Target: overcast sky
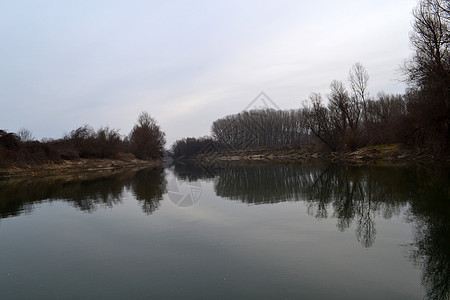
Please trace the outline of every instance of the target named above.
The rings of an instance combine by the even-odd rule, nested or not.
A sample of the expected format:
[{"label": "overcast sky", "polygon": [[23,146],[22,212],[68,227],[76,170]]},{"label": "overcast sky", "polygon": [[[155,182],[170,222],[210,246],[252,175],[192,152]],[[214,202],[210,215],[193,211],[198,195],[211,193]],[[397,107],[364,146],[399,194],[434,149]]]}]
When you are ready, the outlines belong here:
[{"label": "overcast sky", "polygon": [[361,62],[370,74],[369,91],[373,97],[380,91],[388,93],[403,93],[406,86],[400,82],[399,66],[411,53],[408,36],[411,29],[411,11],[418,1],[412,0],[341,1],[233,1],[132,1],[90,1],[13,0],[0,2],[0,129],[16,131],[23,127],[30,129],[38,140],[44,137],[56,138],[84,124],[89,124],[96,128],[107,125],[120,129],[121,134],[128,134],[141,111],[147,111],[156,119],[167,136],[168,146],[177,138],[208,135],[211,123],[218,118],[244,110],[263,90],[280,109],[299,108],[313,91],[326,95],[333,78],[347,82],[349,68],[356,62]]}]

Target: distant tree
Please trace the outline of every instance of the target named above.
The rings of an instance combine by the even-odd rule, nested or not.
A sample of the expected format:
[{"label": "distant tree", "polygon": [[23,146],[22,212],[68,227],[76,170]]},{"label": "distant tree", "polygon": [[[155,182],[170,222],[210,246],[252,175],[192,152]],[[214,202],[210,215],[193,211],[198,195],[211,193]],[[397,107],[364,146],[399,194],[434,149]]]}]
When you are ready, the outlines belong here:
[{"label": "distant tree", "polygon": [[115,155],[119,153],[122,147],[122,140],[118,130],[112,129],[108,127],[101,127],[96,133],[96,138],[95,143],[100,157],[110,157]]},{"label": "distant tree", "polygon": [[175,141],[171,148],[170,153],[172,158],[182,158],[180,157],[189,158],[196,156],[194,155],[201,154],[210,153],[218,151],[220,147],[217,142],[213,141],[210,137],[206,136],[205,137],[195,138],[194,137],[190,138],[185,138]]},{"label": "distant tree", "polygon": [[9,150],[18,150],[20,145],[19,144],[20,139],[16,134],[12,133],[8,133],[7,131],[1,130],[0,131],[0,145]]},{"label": "distant tree", "polygon": [[367,89],[369,77],[368,73],[364,67],[361,63],[357,62],[352,67],[349,72],[349,80],[351,88],[356,97],[360,99],[363,103],[367,98]]},{"label": "distant tree", "polygon": [[308,137],[308,132],[303,113],[300,109],[292,110],[255,109],[248,111],[244,111],[240,113],[224,117],[213,122],[211,129],[211,135],[214,141],[229,148],[236,149],[242,149],[256,147],[272,147],[302,144]]},{"label": "distant tree", "polygon": [[329,109],[323,105],[322,100],[322,96],[318,93],[311,93],[310,98],[311,107],[304,107],[303,111],[304,110],[306,118],[306,123],[310,131],[332,151],[336,151],[340,140],[340,136],[336,133],[336,129],[332,122],[331,122]]},{"label": "distant tree", "polygon": [[329,102],[328,108],[330,121],[335,129],[335,133],[341,140],[339,146],[344,149],[348,148],[354,150],[359,144],[359,134],[358,129],[360,117],[360,101],[355,97],[350,97],[343,83],[339,81],[335,80],[330,84],[331,92],[328,96]]},{"label": "distant tree", "polygon": [[63,152],[63,157],[69,159],[79,157],[83,158],[94,157],[99,158],[114,157],[124,150],[124,142],[118,130],[109,128],[108,126],[99,128],[96,132],[90,125],[85,125],[71,131],[68,135],[67,133],[62,140],[53,141],[49,141],[49,143],[56,144],[60,147]]},{"label": "distant tree", "polygon": [[159,126],[153,118],[146,112],[142,112],[139,116],[137,122],[130,133],[129,140],[130,145],[132,153],[138,158],[143,159],[158,159],[162,157],[164,153],[165,138],[165,134],[161,131]]},{"label": "distant tree", "polygon": [[367,102],[368,98],[367,89],[369,77],[368,73],[364,67],[361,63],[357,62],[352,67],[349,72],[349,76],[348,77],[350,84],[351,89],[353,93],[352,97],[353,107],[357,108],[358,114],[360,110],[358,106],[361,102],[362,108],[362,115],[364,123],[368,122],[367,121]]},{"label": "distant tree", "polygon": [[94,129],[88,125],[84,125],[73,130],[69,133],[65,135],[63,139],[64,143],[64,148],[70,152],[71,152],[71,156],[78,156],[84,158],[93,157],[97,156],[97,148],[95,144],[95,138],[96,134]]},{"label": "distant tree", "polygon": [[358,101],[355,101],[355,98],[351,98],[348,93],[343,83],[339,81],[334,80],[330,85],[331,92],[328,96],[329,102],[329,110],[333,113],[333,117],[337,117],[337,120],[335,122],[337,127],[344,132],[348,129],[356,130],[358,128],[360,116],[360,105]]},{"label": "distant tree", "polygon": [[381,144],[405,142],[406,131],[409,125],[406,120],[407,110],[406,103],[404,95],[389,95],[381,92],[377,95],[376,100],[367,100],[367,120],[365,125],[368,135],[367,144]]},{"label": "distant tree", "polygon": [[89,139],[94,137],[95,133],[94,129],[89,125],[85,125],[81,126],[76,129],[71,131],[69,134],[65,134],[64,139],[66,139],[74,141],[80,141]]},{"label": "distant tree", "polygon": [[17,133],[17,134],[19,137],[21,142],[26,142],[33,141],[34,139],[32,132],[28,129],[24,128],[21,128]]}]

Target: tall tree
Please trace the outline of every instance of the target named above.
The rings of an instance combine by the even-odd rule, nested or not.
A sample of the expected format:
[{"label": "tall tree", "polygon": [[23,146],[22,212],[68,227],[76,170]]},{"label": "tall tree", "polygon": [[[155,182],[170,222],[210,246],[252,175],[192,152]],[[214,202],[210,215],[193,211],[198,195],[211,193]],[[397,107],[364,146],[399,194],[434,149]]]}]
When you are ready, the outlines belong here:
[{"label": "tall tree", "polygon": [[353,92],[352,99],[353,105],[351,106],[357,109],[358,117],[359,118],[360,109],[359,108],[359,103],[363,104],[362,105],[362,112],[364,124],[366,124],[368,116],[367,107],[367,101],[368,96],[367,89],[369,77],[368,73],[364,67],[361,63],[357,62],[352,67],[349,72],[349,80],[351,89]]},{"label": "tall tree", "polygon": [[359,134],[358,130],[360,115],[360,103],[356,97],[349,96],[344,84],[340,81],[335,80],[330,84],[331,92],[328,96],[329,102],[328,108],[330,121],[333,125],[339,138],[342,140],[341,145],[341,149],[354,149],[358,147],[359,141],[358,142]]},{"label": "tall tree", "polygon": [[450,14],[448,10],[450,5],[449,1],[433,0],[422,0],[414,10],[413,30],[410,36],[411,43],[414,50],[414,54],[407,62],[404,69],[410,83],[414,84],[418,87],[434,86],[437,84],[448,84],[450,63],[449,49],[450,39],[449,31]]},{"label": "tall tree", "polygon": [[165,138],[165,134],[161,131],[159,126],[153,118],[147,112],[143,112],[139,115],[137,123],[131,131],[129,139],[132,151],[137,158],[144,159],[157,159],[162,157],[164,152]]},{"label": "tall tree", "polygon": [[412,89],[409,95],[408,112],[412,129],[410,134],[412,143],[429,148],[436,152],[448,151],[450,142],[450,50],[450,36],[449,32],[450,20],[450,0],[421,0],[413,12],[413,30],[410,37],[414,52],[411,58],[405,63],[403,70],[407,81]]},{"label": "tall tree", "polygon": [[322,96],[318,93],[312,93],[310,96],[311,107],[303,107],[306,117],[307,125],[312,134],[320,140],[333,151],[336,151],[338,147],[340,137],[337,133],[334,124],[330,120],[330,111],[322,103]]}]

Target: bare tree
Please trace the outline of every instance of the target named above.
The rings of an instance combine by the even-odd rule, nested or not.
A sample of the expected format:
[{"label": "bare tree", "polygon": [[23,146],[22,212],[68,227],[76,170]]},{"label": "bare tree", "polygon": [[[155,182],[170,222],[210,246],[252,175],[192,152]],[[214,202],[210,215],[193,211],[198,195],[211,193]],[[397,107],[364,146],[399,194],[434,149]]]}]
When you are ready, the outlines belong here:
[{"label": "bare tree", "polygon": [[206,135],[205,137],[195,138],[194,137],[190,138],[185,138],[175,141],[171,148],[169,152],[172,157],[176,159],[181,158],[191,158],[199,154],[209,153],[209,154],[220,150],[221,146]]},{"label": "bare tree", "polygon": [[328,96],[329,102],[329,106],[328,106],[333,117],[337,119],[335,122],[337,127],[344,133],[348,129],[357,130],[359,122],[360,116],[360,107],[359,103],[355,98],[351,98],[348,93],[344,85],[341,81],[333,80],[330,85],[331,92]]},{"label": "bare tree", "polygon": [[341,81],[334,80],[330,85],[331,92],[328,96],[329,102],[328,108],[330,121],[335,129],[338,136],[341,140],[339,144],[340,150],[349,149],[353,150],[360,145],[359,144],[360,135],[359,131],[360,111],[361,111],[360,102],[356,97],[350,97],[344,85]]},{"label": "bare tree", "polygon": [[230,115],[213,122],[211,129],[211,135],[214,141],[233,149],[242,149],[254,147],[269,147],[276,146],[297,145],[303,143],[307,138],[308,132],[303,113],[301,110],[285,110],[259,109],[257,110],[245,111],[238,114]]},{"label": "bare tree", "polygon": [[119,134],[119,130],[110,128],[108,126],[97,129],[95,143],[97,152],[100,157],[111,157],[119,153],[123,145],[122,142],[121,135]]},{"label": "bare tree", "polygon": [[26,142],[33,141],[34,139],[32,132],[28,129],[24,128],[21,128],[17,133],[17,134],[22,142]]},{"label": "bare tree", "polygon": [[138,158],[145,159],[157,159],[162,157],[164,153],[165,138],[165,134],[161,131],[159,126],[153,118],[147,112],[143,112],[139,115],[137,124],[133,128],[130,134],[129,140],[131,145],[132,151]]},{"label": "bare tree", "polygon": [[337,134],[332,122],[330,122],[329,111],[323,104],[321,95],[317,93],[312,93],[310,96],[311,107],[304,107],[308,128],[313,134],[333,151],[337,151],[339,140],[339,135]]},{"label": "bare tree", "polygon": [[367,121],[367,102],[368,96],[367,89],[369,78],[368,73],[364,67],[361,63],[357,62],[352,67],[349,72],[348,81],[349,79],[351,89],[353,93],[352,97],[353,99],[353,106],[356,107],[358,106],[358,102],[362,104],[362,108],[363,120],[365,124]]},{"label": "bare tree", "polygon": [[424,148],[428,148],[437,153],[450,150],[450,48],[450,36],[449,32],[450,20],[449,8],[450,2],[442,0],[420,0],[418,5],[413,12],[413,28],[410,39],[414,52],[412,56],[403,67],[403,71],[406,76],[406,80],[412,88],[409,92],[408,103],[408,115],[410,127],[408,135],[411,143]]},{"label": "bare tree", "polygon": [[430,5],[434,6],[435,8],[436,9],[441,10],[442,14],[442,18],[443,18],[448,21],[450,21],[450,1],[446,0],[427,0],[426,2]]},{"label": "bare tree", "polygon": [[413,30],[410,35],[410,40],[414,50],[414,54],[406,63],[403,69],[408,81],[418,87],[422,87],[442,83],[443,79],[448,81],[450,64],[449,45],[450,41],[449,28],[450,15],[448,10],[449,8],[449,1],[430,0],[421,0],[413,12],[414,19],[413,24]]}]

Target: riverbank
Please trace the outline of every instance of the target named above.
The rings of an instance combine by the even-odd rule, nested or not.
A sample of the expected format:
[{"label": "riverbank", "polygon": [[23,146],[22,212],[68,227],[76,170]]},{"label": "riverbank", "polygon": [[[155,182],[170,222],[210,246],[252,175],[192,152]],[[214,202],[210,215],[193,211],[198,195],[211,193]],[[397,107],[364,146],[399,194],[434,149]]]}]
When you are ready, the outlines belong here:
[{"label": "riverbank", "polygon": [[369,163],[384,163],[388,162],[393,163],[420,162],[442,162],[450,164],[450,156],[446,155],[437,156],[424,150],[407,148],[398,144],[393,144],[389,145],[381,145],[365,147],[352,152],[330,152],[322,151],[314,146],[294,146],[274,148],[265,148],[238,150],[215,152],[204,154],[199,154],[190,159],[207,162],[220,161],[295,161],[309,159],[322,159],[362,164]]},{"label": "riverbank", "polygon": [[161,160],[155,160],[149,161],[132,158],[110,159],[87,159],[84,158],[76,160],[63,160],[57,163],[50,162],[42,164],[22,166],[14,166],[7,168],[0,169],[0,178],[27,177],[52,176],[77,175],[91,173],[108,172],[126,169],[139,168],[147,168],[161,166],[164,162]]}]

